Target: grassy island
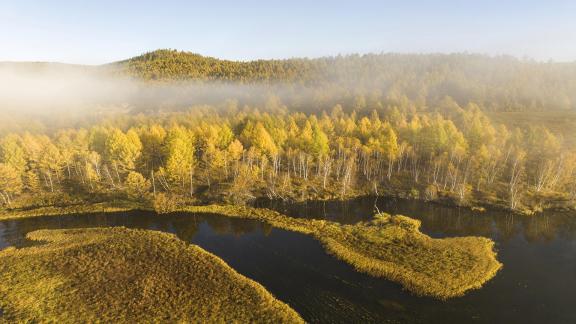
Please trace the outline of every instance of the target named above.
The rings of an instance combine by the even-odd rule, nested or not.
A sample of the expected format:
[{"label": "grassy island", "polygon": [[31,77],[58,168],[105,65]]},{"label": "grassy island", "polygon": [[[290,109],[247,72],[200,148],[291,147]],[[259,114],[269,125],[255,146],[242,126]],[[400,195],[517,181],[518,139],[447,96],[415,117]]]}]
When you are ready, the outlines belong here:
[{"label": "grassy island", "polygon": [[58,230],[42,230],[28,233],[28,239],[46,242],[32,247],[3,249],[0,253],[0,308],[4,313],[2,320],[22,322],[122,322],[126,323],[145,322],[243,322],[298,323],[303,321],[298,314],[287,305],[276,299],[259,284],[239,274],[217,257],[194,245],[190,245],[170,234],[152,231],[117,228]]},{"label": "grassy island", "polygon": [[330,253],[352,265],[359,271],[398,282],[413,293],[444,299],[460,296],[469,290],[479,288],[487,281],[493,278],[502,265],[496,258],[493,240],[481,237],[464,237],[437,239],[432,238],[419,231],[420,221],[399,215],[393,216],[382,213],[375,216],[374,220],[351,225],[344,225],[329,221],[292,218],[271,210],[234,206],[210,205],[212,206],[190,206],[182,209],[189,212],[219,213],[229,216],[256,219],[266,222],[275,227],[311,235],[320,241]]}]

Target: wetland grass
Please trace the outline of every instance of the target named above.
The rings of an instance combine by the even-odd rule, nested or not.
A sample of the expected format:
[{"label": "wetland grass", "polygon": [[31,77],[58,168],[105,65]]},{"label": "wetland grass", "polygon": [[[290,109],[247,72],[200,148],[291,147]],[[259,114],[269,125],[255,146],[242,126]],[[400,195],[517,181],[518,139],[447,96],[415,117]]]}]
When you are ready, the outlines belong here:
[{"label": "wetland grass", "polygon": [[21,218],[48,216],[54,216],[70,214],[103,213],[107,213],[122,212],[136,210],[152,210],[151,208],[139,203],[122,200],[117,201],[96,203],[92,203],[64,206],[48,206],[35,208],[7,210],[0,210],[0,221]]},{"label": "wetland grass", "polygon": [[126,323],[149,322],[204,322],[233,323],[237,322],[298,323],[303,322],[299,315],[287,305],[276,299],[259,284],[239,274],[219,258],[194,245],[190,245],[171,234],[153,231],[128,229],[121,227],[63,230],[41,230],[28,233],[27,238],[44,242],[31,247],[3,249],[0,253],[0,307],[4,313],[0,321],[69,323],[74,322],[121,322]]}]

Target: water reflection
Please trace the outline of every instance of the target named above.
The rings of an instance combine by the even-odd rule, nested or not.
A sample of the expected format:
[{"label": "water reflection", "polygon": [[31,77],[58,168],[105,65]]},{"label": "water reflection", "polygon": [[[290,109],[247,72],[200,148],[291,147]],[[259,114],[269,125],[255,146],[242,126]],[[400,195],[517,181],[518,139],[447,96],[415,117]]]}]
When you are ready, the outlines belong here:
[{"label": "water reflection", "polygon": [[35,243],[25,240],[26,233],[39,229],[81,228],[92,227],[124,226],[131,228],[151,229],[175,234],[183,240],[190,241],[196,236],[201,224],[205,222],[213,233],[221,235],[241,236],[251,232],[260,231],[265,235],[270,234],[271,226],[252,220],[236,219],[214,214],[190,214],[176,213],[165,215],[158,215],[154,213],[139,211],[113,214],[100,213],[90,214],[29,218],[13,220],[0,221],[0,248],[10,246],[24,246]]},{"label": "water reflection", "polygon": [[548,212],[531,216],[516,215],[505,211],[489,211],[485,212],[473,211],[467,208],[457,208],[419,201],[412,200],[366,197],[347,201],[326,201],[295,203],[285,203],[281,201],[269,201],[265,200],[257,201],[255,205],[261,207],[270,208],[294,217],[331,220],[345,224],[350,224],[371,219],[376,210],[393,214],[404,215],[422,220],[422,231],[434,237],[461,236],[467,236],[472,235],[489,237],[499,241],[506,241],[520,235],[526,240],[532,242],[542,241],[544,242],[559,239],[574,240],[576,236],[575,213],[557,212]]}]

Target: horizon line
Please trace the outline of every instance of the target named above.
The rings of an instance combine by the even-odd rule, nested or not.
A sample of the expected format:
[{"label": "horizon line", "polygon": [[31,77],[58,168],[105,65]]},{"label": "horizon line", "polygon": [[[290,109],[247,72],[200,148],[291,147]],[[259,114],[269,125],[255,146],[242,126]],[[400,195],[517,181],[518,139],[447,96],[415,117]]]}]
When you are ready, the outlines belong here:
[{"label": "horizon line", "polygon": [[122,62],[150,53],[166,50],[199,55],[205,58],[211,58],[224,61],[239,62],[252,62],[264,60],[269,61],[278,60],[276,61],[295,60],[311,60],[331,58],[357,56],[382,55],[389,55],[424,56],[428,55],[432,56],[436,55],[441,56],[459,55],[476,56],[480,56],[490,58],[509,58],[514,59],[520,62],[545,63],[554,63],[558,64],[567,63],[576,63],[576,58],[571,60],[540,59],[526,55],[521,57],[517,55],[503,53],[497,54],[466,51],[438,52],[440,51],[420,52],[397,52],[391,51],[369,52],[355,52],[341,53],[329,55],[309,56],[296,56],[277,58],[279,57],[264,57],[248,59],[238,59],[224,58],[212,55],[207,55],[188,50],[183,50],[171,48],[159,48],[157,49],[145,51],[135,55],[103,63],[85,63],[69,62],[54,60],[0,60],[1,64],[12,63],[25,63],[48,64],[59,64],[85,66],[102,66]]}]

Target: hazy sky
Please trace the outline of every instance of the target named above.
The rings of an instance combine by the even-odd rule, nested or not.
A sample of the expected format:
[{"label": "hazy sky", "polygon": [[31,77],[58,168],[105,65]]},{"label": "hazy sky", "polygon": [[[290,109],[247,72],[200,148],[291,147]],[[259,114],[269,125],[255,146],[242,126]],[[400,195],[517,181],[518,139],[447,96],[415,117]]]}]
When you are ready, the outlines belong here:
[{"label": "hazy sky", "polygon": [[311,57],[351,53],[382,52],[471,52],[495,55],[503,54],[547,60],[576,61],[576,1],[548,0],[485,0],[417,1],[413,0],[377,1],[300,1],[119,1],[100,0],[96,1],[48,1],[0,0],[0,61],[55,61],[73,63],[99,64],[126,58],[159,48],[174,48],[227,59],[281,58],[306,56]]}]

